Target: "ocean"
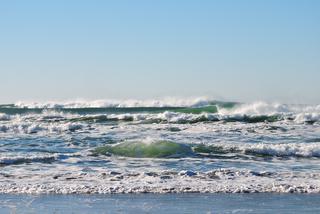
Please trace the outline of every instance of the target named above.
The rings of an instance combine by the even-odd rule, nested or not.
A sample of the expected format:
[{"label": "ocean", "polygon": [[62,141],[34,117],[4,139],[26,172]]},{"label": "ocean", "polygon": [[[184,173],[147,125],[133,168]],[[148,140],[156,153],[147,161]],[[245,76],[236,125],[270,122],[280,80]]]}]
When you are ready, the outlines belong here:
[{"label": "ocean", "polygon": [[0,193],[37,194],[84,194],[135,193],[320,193],[320,105],[303,105],[260,102],[248,103],[214,101],[206,99],[176,99],[146,101],[133,100],[121,101],[103,100],[88,102],[84,101],[68,102],[18,102],[14,104],[0,105]]}]

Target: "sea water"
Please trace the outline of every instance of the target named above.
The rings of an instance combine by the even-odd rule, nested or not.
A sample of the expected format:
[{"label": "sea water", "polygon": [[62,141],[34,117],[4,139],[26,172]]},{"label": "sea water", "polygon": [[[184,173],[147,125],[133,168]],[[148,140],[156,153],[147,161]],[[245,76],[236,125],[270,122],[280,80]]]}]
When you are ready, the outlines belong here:
[{"label": "sea water", "polygon": [[221,102],[203,99],[191,100],[172,100],[139,101],[135,100],[121,101],[102,100],[98,101],[56,102],[39,103],[33,102],[22,102],[0,106],[0,193],[56,193],[60,194],[79,193],[183,193],[187,192],[206,193],[255,193],[259,192],[290,193],[320,193],[320,105],[296,105],[260,102],[251,103]]}]

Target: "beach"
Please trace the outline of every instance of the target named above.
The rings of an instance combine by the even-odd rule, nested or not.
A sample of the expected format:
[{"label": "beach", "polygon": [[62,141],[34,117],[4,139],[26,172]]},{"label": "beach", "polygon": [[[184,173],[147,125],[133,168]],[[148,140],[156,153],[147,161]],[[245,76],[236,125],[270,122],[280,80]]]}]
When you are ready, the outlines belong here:
[{"label": "beach", "polygon": [[320,41],[320,0],[274,0],[262,1],[240,0],[158,1],[142,0],[130,1],[28,0],[0,1],[0,171],[0,213],[236,213],[320,213]]}]

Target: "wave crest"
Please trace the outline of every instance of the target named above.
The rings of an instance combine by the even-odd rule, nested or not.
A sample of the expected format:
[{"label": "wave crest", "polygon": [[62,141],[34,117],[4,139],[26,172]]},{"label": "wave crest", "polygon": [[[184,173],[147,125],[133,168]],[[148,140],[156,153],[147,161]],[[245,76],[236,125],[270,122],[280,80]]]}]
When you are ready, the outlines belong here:
[{"label": "wave crest", "polygon": [[108,145],[96,148],[93,152],[94,154],[113,155],[129,157],[150,158],[177,157],[191,157],[205,155],[220,155],[239,154],[255,156],[288,157],[296,157],[311,158],[313,157],[320,158],[320,143],[287,143],[281,144],[261,143],[249,144],[251,143],[239,144],[222,143],[216,144],[183,144],[169,141],[159,140],[143,140],[141,141],[127,141],[112,145]]},{"label": "wave crest", "polygon": [[299,157],[308,158],[315,157],[320,158],[320,143],[286,143],[282,144],[262,143],[249,144],[249,143],[237,145],[238,144],[219,143],[221,144],[215,144],[205,145],[201,144],[194,147],[194,150],[199,153],[214,154],[228,154],[232,153],[237,154],[243,154],[257,156],[265,156],[286,157]]},{"label": "wave crest", "polygon": [[93,108],[114,107],[118,108],[131,107],[196,107],[205,106],[210,104],[211,100],[205,97],[200,97],[198,98],[181,99],[173,98],[168,98],[152,100],[137,100],[133,99],[125,100],[95,100],[91,101],[81,100],[70,101],[60,102],[55,101],[41,102],[30,102],[20,101],[15,103],[14,106],[20,108]]},{"label": "wave crest", "polygon": [[46,163],[50,163],[58,159],[58,155],[54,154],[34,154],[14,155],[8,155],[8,154],[4,156],[2,155],[0,158],[0,166],[3,165],[12,165],[29,163],[38,162]]}]

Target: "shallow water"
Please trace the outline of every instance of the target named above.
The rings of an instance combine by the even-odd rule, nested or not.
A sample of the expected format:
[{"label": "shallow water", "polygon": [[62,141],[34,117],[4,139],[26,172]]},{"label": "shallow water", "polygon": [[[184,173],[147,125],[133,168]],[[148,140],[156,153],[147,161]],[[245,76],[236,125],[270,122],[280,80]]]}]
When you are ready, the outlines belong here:
[{"label": "shallow water", "polygon": [[0,212],[3,213],[167,213],[239,213],[270,213],[274,212],[279,213],[319,213],[320,209],[318,203],[320,199],[320,195],[290,194],[262,194],[257,194],[129,194],[107,195],[13,195],[0,195]]},{"label": "shallow water", "polygon": [[283,192],[320,193],[320,106],[258,103],[246,104],[198,100],[193,103],[189,100],[170,103],[160,102],[127,102],[119,103],[106,101],[83,103],[21,103],[0,106],[0,193],[128,193],[147,192],[160,193],[169,192],[173,193],[190,192],[212,193],[221,192]]}]

